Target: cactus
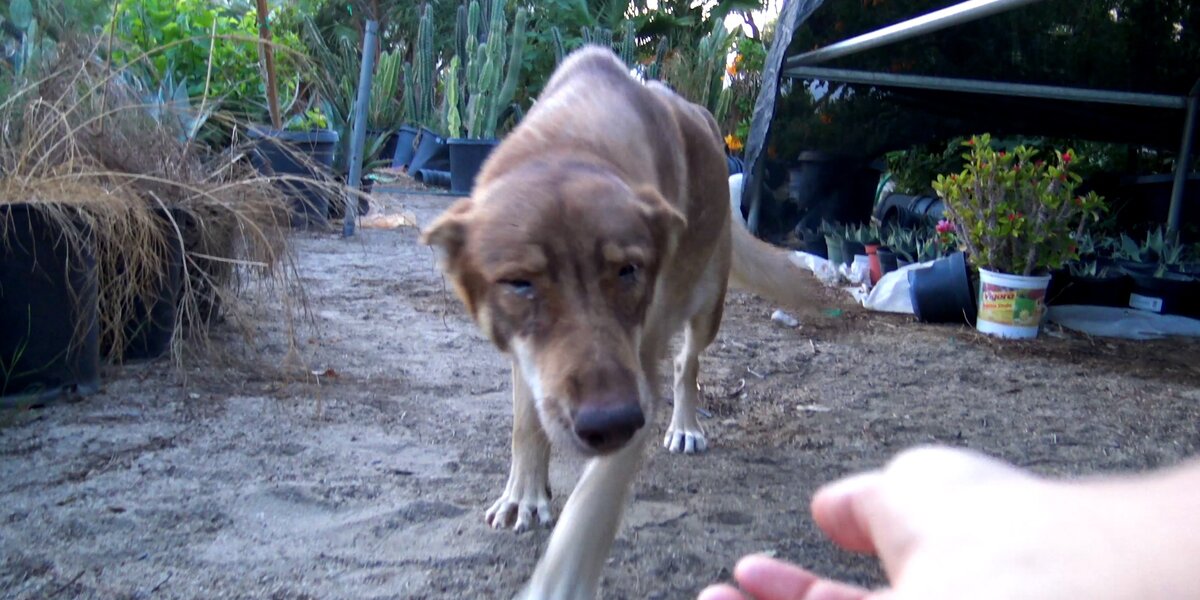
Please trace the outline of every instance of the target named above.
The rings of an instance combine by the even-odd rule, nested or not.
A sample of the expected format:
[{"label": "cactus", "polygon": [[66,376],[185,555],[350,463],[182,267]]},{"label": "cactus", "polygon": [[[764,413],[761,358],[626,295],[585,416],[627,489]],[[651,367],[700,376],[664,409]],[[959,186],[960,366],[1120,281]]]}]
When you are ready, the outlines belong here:
[{"label": "cactus", "polygon": [[402,83],[404,92],[402,97],[403,111],[405,118],[415,120],[417,111],[416,106],[414,87],[410,64],[406,63],[402,67]]},{"label": "cactus", "polygon": [[[504,0],[491,0],[482,16],[479,0],[472,0],[466,11],[464,26],[466,37],[461,49],[464,53],[460,80],[466,81],[456,92],[457,103],[466,119],[466,132],[468,137],[477,138],[495,137],[499,116],[513,100],[518,86],[524,49],[527,14],[523,8],[517,11],[510,39],[505,36],[508,26],[504,11]],[[487,32],[480,30],[485,17],[487,24]]]},{"label": "cactus", "polygon": [[551,26],[551,32],[554,48],[555,57],[556,61],[556,65],[561,63],[565,55],[565,48],[561,31],[557,26]]},{"label": "cactus", "polygon": [[[436,85],[434,69],[433,34],[431,7],[426,4],[419,22],[417,40],[411,67],[405,69],[406,105],[411,105],[412,110],[408,111],[409,117],[417,124],[431,126],[435,117],[434,110],[434,98]],[[412,96],[411,104],[408,96]]]},{"label": "cactus", "polygon": [[462,123],[458,105],[459,101],[458,96],[459,85],[458,87],[460,61],[458,56],[453,56],[448,68],[444,74],[443,88],[445,92],[445,107],[444,130],[449,137],[460,137],[462,129]]},{"label": "cactus", "polygon": [[470,82],[470,98],[468,102],[468,137],[475,138],[485,137],[487,129],[486,120],[491,111],[491,103],[495,100],[492,94],[494,83],[498,78],[496,65],[492,61],[486,43],[478,48],[477,55],[473,62],[477,67],[477,77]]},{"label": "cactus", "polygon": [[[512,37],[509,56],[503,84],[496,92],[489,108],[490,109],[486,123],[488,128],[484,133],[484,137],[495,137],[495,131],[498,124],[500,112],[513,101],[518,83],[523,57],[527,16],[525,9],[521,8],[517,12],[512,31]],[[499,67],[504,64],[502,59],[496,63]]]},{"label": "cactus", "polygon": [[656,50],[654,62],[647,68],[647,79],[652,80],[657,80],[661,78],[662,74],[662,66],[667,52],[669,48],[669,39],[663,36],[660,40]]},{"label": "cactus", "polygon": [[631,68],[635,65],[636,35],[633,22],[626,19],[623,23],[623,32],[620,50],[620,55],[626,66]]}]

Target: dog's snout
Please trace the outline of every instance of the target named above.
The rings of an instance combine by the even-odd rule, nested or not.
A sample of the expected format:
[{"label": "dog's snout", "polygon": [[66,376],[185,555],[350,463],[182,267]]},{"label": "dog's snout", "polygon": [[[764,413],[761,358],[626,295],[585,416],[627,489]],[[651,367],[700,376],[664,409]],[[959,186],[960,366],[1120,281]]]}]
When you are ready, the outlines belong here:
[{"label": "dog's snout", "polygon": [[619,403],[586,404],[579,409],[574,418],[574,428],[577,435],[586,445],[598,452],[605,452],[617,449],[626,444],[645,423],[645,418],[640,406],[637,402]]}]

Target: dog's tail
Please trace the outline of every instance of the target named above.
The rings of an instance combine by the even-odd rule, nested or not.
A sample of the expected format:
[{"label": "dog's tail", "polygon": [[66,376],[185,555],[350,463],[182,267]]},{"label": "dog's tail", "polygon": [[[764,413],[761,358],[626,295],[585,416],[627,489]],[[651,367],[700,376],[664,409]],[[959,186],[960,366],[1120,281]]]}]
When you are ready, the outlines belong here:
[{"label": "dog's tail", "polygon": [[[735,202],[731,204],[735,214],[731,224],[732,234],[732,260],[730,282],[735,287],[752,292],[789,308],[803,310],[814,310],[827,303],[823,293],[823,286],[812,273],[792,260],[793,252],[764,243],[748,231],[741,217],[739,202]],[[740,182],[730,181],[731,193],[740,199]]]}]

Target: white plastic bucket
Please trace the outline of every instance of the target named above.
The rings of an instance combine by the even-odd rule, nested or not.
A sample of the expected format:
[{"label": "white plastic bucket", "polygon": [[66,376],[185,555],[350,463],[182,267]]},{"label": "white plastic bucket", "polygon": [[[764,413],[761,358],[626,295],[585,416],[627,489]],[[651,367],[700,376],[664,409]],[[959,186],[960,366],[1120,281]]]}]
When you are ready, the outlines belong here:
[{"label": "white plastic bucket", "polygon": [[991,335],[1007,338],[1029,339],[1037,337],[1040,322],[1045,311],[1045,297],[1050,275],[1036,276],[1011,275],[980,269],[980,293],[976,326],[978,331]]}]

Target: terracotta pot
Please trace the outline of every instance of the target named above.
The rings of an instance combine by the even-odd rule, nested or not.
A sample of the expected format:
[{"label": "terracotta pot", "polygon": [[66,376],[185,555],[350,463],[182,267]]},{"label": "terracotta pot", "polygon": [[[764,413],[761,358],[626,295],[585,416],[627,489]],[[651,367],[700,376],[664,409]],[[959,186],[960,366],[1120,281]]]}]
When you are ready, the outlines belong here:
[{"label": "terracotta pot", "polygon": [[882,270],[880,261],[877,252],[881,245],[876,243],[874,244],[866,244],[865,248],[869,261],[870,266],[869,271],[870,281],[872,285],[876,284],[882,276]]}]

